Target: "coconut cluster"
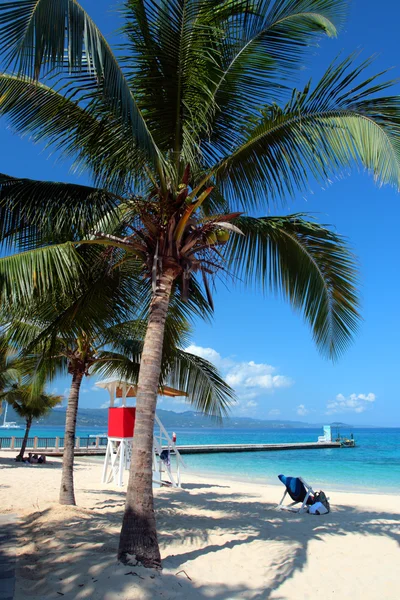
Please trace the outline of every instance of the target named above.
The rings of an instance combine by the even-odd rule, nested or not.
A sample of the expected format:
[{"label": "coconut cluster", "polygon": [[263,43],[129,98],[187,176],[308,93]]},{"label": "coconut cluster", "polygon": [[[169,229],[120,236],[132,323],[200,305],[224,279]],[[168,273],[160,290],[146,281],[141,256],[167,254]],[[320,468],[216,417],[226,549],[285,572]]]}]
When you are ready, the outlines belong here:
[{"label": "coconut cluster", "polygon": [[230,235],[228,231],[222,228],[218,228],[214,230],[207,233],[206,238],[208,245],[225,244],[229,239]]}]

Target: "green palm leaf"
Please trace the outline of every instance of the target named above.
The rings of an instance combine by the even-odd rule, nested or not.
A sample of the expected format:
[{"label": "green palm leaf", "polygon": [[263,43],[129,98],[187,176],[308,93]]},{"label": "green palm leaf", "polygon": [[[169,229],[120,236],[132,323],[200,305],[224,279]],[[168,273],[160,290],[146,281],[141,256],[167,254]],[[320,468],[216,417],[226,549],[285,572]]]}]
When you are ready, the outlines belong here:
[{"label": "green palm leaf", "polygon": [[71,240],[78,239],[83,235],[87,234],[103,219],[110,218],[110,212],[113,213],[119,199],[113,194],[105,190],[81,185],[56,182],[49,182],[12,177],[4,174],[0,174],[0,242],[16,246],[23,249],[34,247],[49,240]]},{"label": "green palm leaf", "polygon": [[301,311],[312,329],[314,339],[319,349],[331,358],[337,358],[345,349],[351,340],[359,322],[357,283],[357,267],[356,260],[344,239],[331,230],[316,223],[305,220],[301,213],[284,217],[268,217],[260,218],[240,217],[235,222],[245,235],[241,236],[234,236],[228,248],[226,257],[231,270],[246,283],[275,291],[287,298],[293,307]]},{"label": "green palm leaf", "polygon": [[5,400],[9,403],[20,417],[25,419],[29,418],[36,419],[43,417],[63,401],[63,396],[45,393],[42,385],[40,390],[35,389],[34,385],[15,385],[2,395]]},{"label": "green palm leaf", "polygon": [[137,175],[132,173],[132,167],[142,163],[133,137],[109,111],[98,102],[95,110],[88,110],[87,104],[82,106],[73,98],[68,98],[63,89],[59,92],[52,88],[28,78],[5,74],[0,74],[0,115],[7,116],[14,130],[24,135],[28,134],[36,142],[43,142],[59,151],[62,157],[72,157],[75,161],[75,169],[89,165],[97,181],[106,182],[109,188],[124,189],[128,179],[137,180]]},{"label": "green palm leaf", "polygon": [[370,60],[354,68],[352,56],[339,64],[331,66],[313,91],[307,86],[303,92],[294,91],[290,102],[282,109],[275,105],[265,108],[258,122],[252,127],[243,143],[229,156],[221,160],[212,171],[223,193],[232,200],[238,199],[244,207],[256,206],[265,201],[275,200],[308,188],[309,173],[320,182],[326,182],[332,174],[339,173],[353,165],[361,165],[374,175],[374,180],[400,187],[400,96],[374,97],[374,94],[384,91],[392,82],[377,83],[374,77],[357,84],[357,77],[368,65]]},{"label": "green palm leaf", "polygon": [[0,259],[0,305],[6,314],[12,306],[16,311],[21,306],[30,307],[34,298],[44,298],[58,293],[64,295],[73,294],[75,285],[82,273],[82,260],[72,243],[65,243],[5,257]]},{"label": "green palm leaf", "polygon": [[210,37],[216,40],[221,33],[219,29],[213,34],[211,21],[212,9],[218,3],[202,0],[171,0],[167,2],[160,2],[137,0],[130,0],[125,3],[124,15],[126,22],[124,29],[128,42],[129,55],[124,60],[130,70],[129,82],[139,103],[159,147],[165,152],[173,151],[173,159],[178,167],[182,151],[186,159],[194,160],[198,152],[193,140],[193,121],[199,114],[199,107],[210,102],[210,79],[217,68],[219,48],[210,42]]},{"label": "green palm leaf", "polygon": [[221,377],[216,367],[211,363],[203,358],[178,349],[175,354],[174,358],[171,362],[170,369],[165,382],[175,388],[185,391],[188,395],[188,401],[195,409],[200,411],[219,420],[226,416],[230,408],[236,401],[236,396],[234,391]]},{"label": "green palm leaf", "polygon": [[108,106],[110,111],[132,135],[136,146],[144,151],[155,165],[160,165],[160,155],[122,70],[109,45],[90,17],[75,0],[21,0],[23,1],[3,2],[0,6],[0,49],[9,68],[13,68],[18,75],[37,80],[40,76],[45,77],[49,75],[61,81],[63,76],[73,73],[78,75],[76,84],[68,77],[66,93],[89,97],[91,102],[100,101]]},{"label": "green palm leaf", "polygon": [[[244,2],[239,0],[227,3],[232,13],[225,14],[224,34],[221,38],[221,55],[220,69],[211,86],[210,100],[203,113],[203,120],[211,118],[213,113],[211,144],[207,144],[207,151],[217,156],[218,152],[226,152],[232,145],[233,136],[240,140],[240,133],[247,120],[260,106],[273,98],[280,97],[287,91],[286,80],[297,69],[306,49],[323,34],[332,37],[336,36],[338,27],[342,25],[347,9],[347,2],[340,0],[296,0],[286,1],[256,0],[252,2]],[[239,7],[243,10],[235,10]],[[219,21],[219,15],[215,18]]]}]

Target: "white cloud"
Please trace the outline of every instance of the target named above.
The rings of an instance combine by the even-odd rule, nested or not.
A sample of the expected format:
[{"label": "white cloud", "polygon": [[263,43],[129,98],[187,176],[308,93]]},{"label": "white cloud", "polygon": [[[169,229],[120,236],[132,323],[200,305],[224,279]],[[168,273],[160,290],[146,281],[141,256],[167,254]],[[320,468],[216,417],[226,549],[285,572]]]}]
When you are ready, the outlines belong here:
[{"label": "white cloud", "polygon": [[278,409],[271,409],[268,414],[270,416],[279,416],[281,413],[282,412]]},{"label": "white cloud", "polygon": [[256,363],[255,361],[241,362],[235,360],[231,357],[223,357],[215,349],[208,347],[206,348],[192,344],[185,350],[202,357],[213,363],[221,372],[224,378],[229,385],[234,388],[238,396],[239,402],[242,410],[249,408],[254,408],[257,404],[254,400],[262,394],[274,392],[279,389],[291,386],[294,382],[287,376],[279,374],[274,366],[264,363]]},{"label": "white cloud", "polygon": [[194,354],[203,358],[209,361],[221,370],[230,366],[234,362],[230,359],[220,357],[222,356],[218,352],[211,348],[207,348],[199,346],[193,344],[184,349],[188,352]]},{"label": "white cloud", "polygon": [[257,397],[258,395],[257,391],[256,391],[252,390],[254,391],[249,391],[241,392],[240,397],[241,402],[251,400]]},{"label": "white cloud", "polygon": [[336,395],[336,399],[327,403],[327,409],[326,414],[332,414],[346,412],[350,412],[361,413],[367,410],[369,405],[376,401],[376,396],[374,393],[362,394],[351,394],[347,397],[340,393]]},{"label": "white cloud", "polygon": [[297,408],[297,413],[299,416],[303,416],[307,415],[310,411],[306,408],[304,404],[300,404]]},{"label": "white cloud", "polygon": [[223,358],[218,352],[211,348],[205,348],[195,345],[190,345],[186,351],[202,357],[211,362],[222,371],[228,384],[235,388],[243,388],[247,389],[256,388],[263,390],[269,390],[290,386],[294,383],[290,378],[282,375],[276,374],[276,368],[270,365],[263,363],[255,363],[254,361],[244,362],[237,362],[230,358]]},{"label": "white cloud", "polygon": [[256,363],[252,361],[235,364],[231,366],[226,375],[226,380],[228,384],[235,388],[239,387],[248,388],[258,388],[264,390],[270,390],[283,387],[289,387],[293,383],[291,379],[285,376],[275,374],[276,368],[270,365],[261,363]]},{"label": "white cloud", "polygon": [[253,408],[259,405],[258,404],[258,403],[252,400],[250,400],[250,402],[249,400],[245,406],[247,408]]}]

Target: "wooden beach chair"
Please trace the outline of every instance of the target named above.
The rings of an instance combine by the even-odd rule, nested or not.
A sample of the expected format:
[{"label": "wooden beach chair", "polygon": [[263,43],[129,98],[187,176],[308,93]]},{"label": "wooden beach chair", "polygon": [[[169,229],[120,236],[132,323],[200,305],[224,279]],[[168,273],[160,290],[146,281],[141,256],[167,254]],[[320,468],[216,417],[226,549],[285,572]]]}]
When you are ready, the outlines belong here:
[{"label": "wooden beach chair", "polygon": [[[305,482],[305,480],[300,477],[288,477],[282,474],[277,476],[286,488],[282,498],[277,507],[278,510],[284,510],[299,513],[307,512],[307,504],[312,504],[312,498],[315,493],[311,486]],[[283,503],[287,494],[289,495],[293,502],[288,505],[284,505]],[[295,506],[301,504],[300,506]]]}]

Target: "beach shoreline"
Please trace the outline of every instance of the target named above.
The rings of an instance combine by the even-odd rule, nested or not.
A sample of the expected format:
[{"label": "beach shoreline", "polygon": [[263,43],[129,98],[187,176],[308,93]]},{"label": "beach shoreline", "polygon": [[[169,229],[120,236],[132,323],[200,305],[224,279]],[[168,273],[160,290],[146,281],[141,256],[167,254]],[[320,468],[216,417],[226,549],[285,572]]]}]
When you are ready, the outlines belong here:
[{"label": "beach shoreline", "polygon": [[[223,480],[240,484],[247,484],[252,483],[256,485],[277,487],[283,489],[281,483],[276,475],[276,481],[269,476],[263,478],[257,475],[251,475],[247,476],[238,472],[236,476],[229,473],[223,473],[217,470],[208,471],[188,468],[182,471],[188,478],[208,479],[217,482]],[[381,492],[376,488],[362,487],[347,485],[340,487],[334,482],[325,481],[320,484],[318,480],[309,482],[316,491],[322,487],[326,488],[329,492],[336,492],[345,494],[350,493],[358,494],[381,495]],[[84,457],[79,457],[80,461],[95,465],[103,464],[104,458],[103,456],[94,457],[89,455]],[[400,493],[400,482],[397,490],[387,488],[384,495],[391,496],[398,496]],[[294,473],[289,474],[294,475]],[[301,474],[296,475],[301,476]]]},{"label": "beach shoreline", "polygon": [[367,600],[397,600],[400,578],[398,573],[400,528],[400,509],[394,495],[341,492],[330,493],[332,512],[325,516],[298,515],[275,511],[284,490],[283,486],[245,482],[210,475],[206,477],[184,472],[182,490],[163,488],[155,490],[155,504],[163,566],[162,574],[155,574],[140,567],[126,567],[117,563],[116,554],[124,504],[125,489],[101,484],[101,465],[82,459],[76,460],[75,482],[78,507],[63,507],[57,504],[62,462],[55,458],[45,465],[25,466],[15,463],[8,453],[0,452],[0,512],[16,514],[18,521],[18,538],[15,600],[44,600],[62,597],[66,600],[168,600],[294,600],[312,598],[322,593],[325,599],[360,597]]}]

